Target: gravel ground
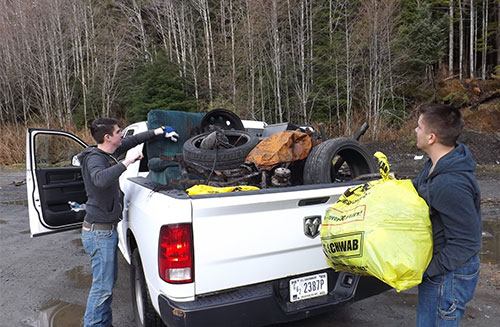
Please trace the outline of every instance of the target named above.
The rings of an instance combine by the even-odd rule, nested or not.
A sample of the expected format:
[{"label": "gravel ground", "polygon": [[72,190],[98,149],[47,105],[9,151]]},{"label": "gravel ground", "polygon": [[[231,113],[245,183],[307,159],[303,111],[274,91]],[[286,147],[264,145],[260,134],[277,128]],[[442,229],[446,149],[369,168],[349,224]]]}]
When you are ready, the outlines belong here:
[{"label": "gravel ground", "polygon": [[[26,198],[26,186],[22,184],[25,177],[24,172],[6,170],[0,166],[0,327],[23,327],[27,326],[46,327],[50,326],[65,327],[80,326],[91,278],[89,261],[82,248],[79,231],[75,231],[30,239]],[[493,173],[480,178],[480,184],[482,192],[484,229],[481,276],[475,298],[468,307],[462,327],[488,327],[500,325],[500,269],[498,265],[500,261],[500,205],[499,174]],[[341,307],[333,313],[282,326],[314,326],[318,327],[333,326],[339,327],[356,326],[385,327],[414,325],[417,297],[415,288],[401,293],[390,291],[368,299]],[[133,326],[131,308],[128,273],[128,263],[119,255],[119,277],[115,290],[113,303],[114,325],[124,327]],[[495,172],[496,167],[485,170]],[[390,163],[394,158],[389,156]],[[416,161],[418,166],[421,161]]]}]

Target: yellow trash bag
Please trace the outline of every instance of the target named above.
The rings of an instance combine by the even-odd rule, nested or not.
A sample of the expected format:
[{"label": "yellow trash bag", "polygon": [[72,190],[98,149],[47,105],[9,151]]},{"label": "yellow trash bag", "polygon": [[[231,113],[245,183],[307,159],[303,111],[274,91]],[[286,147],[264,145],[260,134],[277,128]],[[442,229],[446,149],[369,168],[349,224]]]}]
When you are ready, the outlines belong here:
[{"label": "yellow trash bag", "polygon": [[259,190],[259,188],[257,187],[244,185],[242,186],[220,187],[215,187],[206,185],[198,184],[200,185],[195,185],[186,190],[189,196],[190,195],[213,194],[217,193],[236,192],[242,191]]},{"label": "yellow trash bag", "polygon": [[432,231],[428,207],[426,203],[418,194],[413,185],[411,180],[398,180],[389,175],[389,167],[386,156],[381,151],[374,154],[378,158],[382,178],[347,190],[334,205],[327,209],[325,218],[321,228],[321,243],[329,265],[337,271],[342,271],[376,277],[399,291],[409,289],[421,283],[423,275],[432,257]]}]

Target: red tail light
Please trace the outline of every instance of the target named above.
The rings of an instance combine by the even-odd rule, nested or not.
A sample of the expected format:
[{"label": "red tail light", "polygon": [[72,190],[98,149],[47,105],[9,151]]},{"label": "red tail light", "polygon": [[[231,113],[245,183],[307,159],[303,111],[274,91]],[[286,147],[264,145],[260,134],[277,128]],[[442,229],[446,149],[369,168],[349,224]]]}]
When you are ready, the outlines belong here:
[{"label": "red tail light", "polygon": [[192,233],[192,224],[179,224],[177,225],[169,225],[161,227],[159,242],[159,247],[158,260],[160,277],[167,282],[172,283],[184,283],[193,282],[194,275]]}]

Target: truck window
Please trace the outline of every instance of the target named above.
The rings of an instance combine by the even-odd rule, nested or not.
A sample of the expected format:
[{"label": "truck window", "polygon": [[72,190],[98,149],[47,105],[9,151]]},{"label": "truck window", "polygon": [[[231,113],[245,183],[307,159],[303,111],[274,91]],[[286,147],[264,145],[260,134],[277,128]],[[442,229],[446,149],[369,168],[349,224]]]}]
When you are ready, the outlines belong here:
[{"label": "truck window", "polygon": [[55,167],[72,167],[72,158],[83,150],[82,146],[74,141],[74,140],[62,135],[46,134],[36,134],[35,139],[36,167],[37,169]]},{"label": "truck window", "polygon": [[[148,161],[148,157],[146,149],[146,145],[145,147],[144,145],[142,153],[143,151],[144,158],[140,161],[139,172],[148,172],[149,170],[148,166],[147,165]],[[131,128],[126,131],[126,132],[123,136],[123,137],[127,137],[133,135],[135,131],[134,128]],[[118,159],[120,160],[124,158],[126,154],[124,152]]]},{"label": "truck window", "polygon": [[126,137],[134,134],[134,129],[129,129],[123,137]]}]

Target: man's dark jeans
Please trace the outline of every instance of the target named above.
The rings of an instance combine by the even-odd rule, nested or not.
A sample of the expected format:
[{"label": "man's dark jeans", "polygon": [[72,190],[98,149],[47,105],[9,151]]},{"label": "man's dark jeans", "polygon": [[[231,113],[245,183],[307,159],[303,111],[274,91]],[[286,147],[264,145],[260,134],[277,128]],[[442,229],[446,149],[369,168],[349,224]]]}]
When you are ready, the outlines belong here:
[{"label": "man's dark jeans", "polygon": [[417,327],[431,327],[435,326],[444,327],[459,327],[461,319],[465,311],[466,303],[470,301],[473,297],[479,276],[480,265],[478,255],[475,255],[470,259],[461,267],[447,274],[424,278],[423,282],[418,287]]},{"label": "man's dark jeans", "polygon": [[112,303],[112,291],[117,278],[117,249],[118,237],[116,229],[110,230],[82,230],[82,241],[85,252],[90,256],[92,268],[93,276],[92,286],[89,295],[84,320],[84,327],[107,327],[111,326],[112,322],[111,301]]}]

